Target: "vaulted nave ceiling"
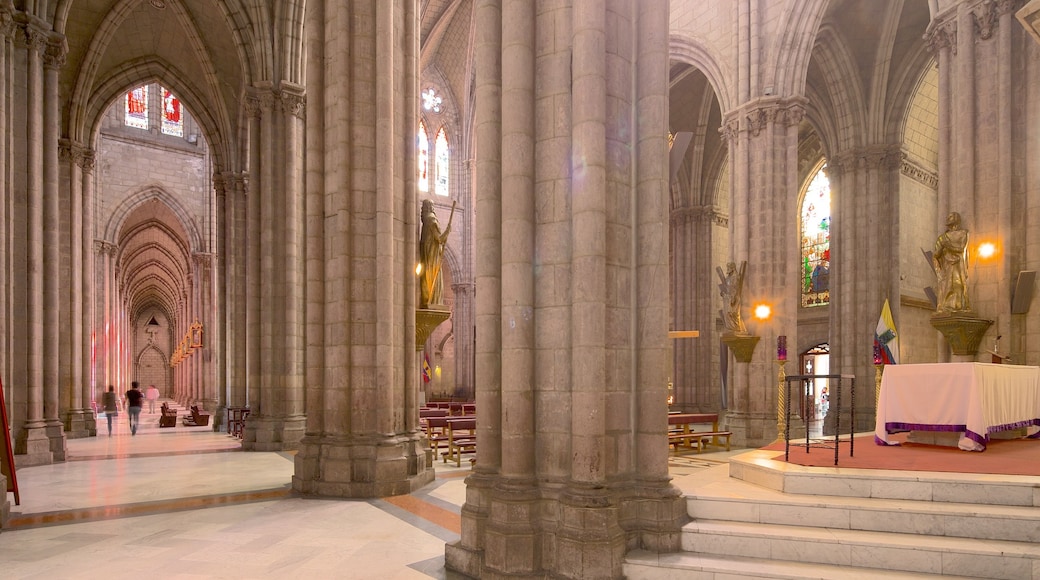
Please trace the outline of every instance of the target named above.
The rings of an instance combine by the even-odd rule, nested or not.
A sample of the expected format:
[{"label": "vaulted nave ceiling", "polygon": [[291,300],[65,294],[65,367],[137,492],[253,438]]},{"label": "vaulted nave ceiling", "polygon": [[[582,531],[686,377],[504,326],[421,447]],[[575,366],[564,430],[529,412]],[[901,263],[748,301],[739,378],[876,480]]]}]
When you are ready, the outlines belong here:
[{"label": "vaulted nave ceiling", "polygon": [[[56,31],[65,34],[69,51],[59,71],[63,118],[62,134],[75,142],[89,145],[101,114],[122,93],[133,86],[155,81],[171,89],[194,111],[211,145],[218,166],[231,166],[236,152],[231,144],[241,121],[241,98],[249,84],[270,79],[271,55],[254,47],[261,45],[253,31],[265,30],[272,17],[268,12],[268,2],[231,0],[68,0],[57,4]],[[278,2],[286,13],[296,2]]]}]

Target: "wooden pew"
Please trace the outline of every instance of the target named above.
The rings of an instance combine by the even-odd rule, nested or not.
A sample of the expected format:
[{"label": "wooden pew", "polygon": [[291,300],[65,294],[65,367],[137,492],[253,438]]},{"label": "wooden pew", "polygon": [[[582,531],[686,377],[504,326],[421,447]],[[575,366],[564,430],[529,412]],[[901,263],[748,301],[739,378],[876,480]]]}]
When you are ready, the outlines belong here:
[{"label": "wooden pew", "polygon": [[461,467],[461,454],[466,453],[476,453],[476,417],[449,417],[447,421],[446,433],[448,446],[446,451],[441,454],[445,463],[451,460],[455,462],[457,467]]},{"label": "wooden pew", "polygon": [[[724,439],[726,451],[730,451],[730,438],[732,434],[730,431],[720,431],[718,427],[718,413],[678,413],[668,415],[669,433],[669,443],[677,450],[681,447],[691,448],[696,447],[698,453],[704,449],[710,439],[712,446],[720,446],[719,439]],[[709,423],[713,426],[710,431],[696,429],[696,425],[705,425]]]},{"label": "wooden pew", "polygon": [[159,422],[159,428],[175,427],[177,419],[177,412],[169,407],[168,403],[164,402],[161,405],[161,414]]},{"label": "wooden pew", "polygon": [[191,415],[184,417],[183,421],[182,421],[185,426],[205,426],[209,425],[210,415],[208,412],[200,411],[197,405],[191,405]]}]

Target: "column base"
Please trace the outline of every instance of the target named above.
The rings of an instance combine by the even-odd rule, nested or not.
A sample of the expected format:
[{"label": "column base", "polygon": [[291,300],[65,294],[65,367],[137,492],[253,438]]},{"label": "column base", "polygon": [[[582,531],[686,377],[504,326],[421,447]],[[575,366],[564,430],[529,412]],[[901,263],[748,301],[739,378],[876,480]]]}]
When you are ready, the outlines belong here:
[{"label": "column base", "polygon": [[15,462],[16,468],[21,468],[40,465],[48,465],[53,463],[54,459],[50,447],[51,443],[48,435],[46,426],[42,422],[28,425],[24,429],[22,436],[15,441]]},{"label": "column base", "polygon": [[[250,415],[246,421],[244,431],[242,449],[249,451],[286,451],[299,449],[305,430],[306,418],[302,416],[278,418]],[[215,419],[211,415],[211,422]]]},{"label": "column base", "polygon": [[90,437],[91,435],[88,423],[88,419],[93,415],[92,411],[88,409],[74,409],[67,412],[64,420],[65,434],[66,438],[71,439],[76,439]]},{"label": "column base", "polygon": [[64,424],[58,421],[53,421],[48,423],[46,429],[49,440],[49,447],[52,454],[52,462],[65,462],[67,455],[67,443],[64,428]]},{"label": "column base", "polygon": [[10,515],[10,509],[11,505],[8,499],[8,494],[6,491],[6,477],[2,474],[0,474],[0,490],[4,491],[3,497],[0,500],[0,531],[1,531],[7,528]]},{"label": "column base", "polygon": [[292,480],[293,490],[302,494],[328,497],[371,498],[412,493],[432,482],[436,474],[427,460],[426,450],[420,433],[391,436],[377,435],[330,437],[307,436],[301,441],[295,459],[295,472]]}]

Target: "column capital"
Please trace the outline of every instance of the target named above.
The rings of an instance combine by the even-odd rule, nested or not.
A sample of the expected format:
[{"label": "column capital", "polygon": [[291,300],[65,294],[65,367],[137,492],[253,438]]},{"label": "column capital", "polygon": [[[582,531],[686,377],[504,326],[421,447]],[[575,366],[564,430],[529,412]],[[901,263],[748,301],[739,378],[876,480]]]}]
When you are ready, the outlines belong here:
[{"label": "column capital", "polygon": [[670,212],[670,224],[673,227],[695,223],[708,223],[722,227],[728,227],[729,223],[729,216],[721,212],[718,207],[711,205],[704,205],[706,206],[684,207],[675,209]]},{"label": "column capital", "polygon": [[934,21],[924,36],[928,48],[934,53],[938,53],[944,50],[949,49],[954,56],[957,51],[957,21],[951,18],[944,21],[940,20]]},{"label": "column capital", "polygon": [[779,99],[773,98],[752,100],[743,106],[725,116],[720,132],[726,139],[732,141],[742,131],[756,137],[769,125],[776,125],[784,127],[797,126],[803,120],[805,112],[804,99],[797,97],[788,99]]},{"label": "column capital", "polygon": [[62,68],[66,64],[68,49],[67,43],[64,37],[56,38],[48,38],[43,52],[44,60],[44,65],[50,68],[57,69]]},{"label": "column capital", "polygon": [[279,102],[282,108],[283,112],[291,114],[300,119],[305,119],[305,110],[306,98],[302,91],[292,90],[283,90],[278,93]]},{"label": "column capital", "polygon": [[97,255],[100,255],[114,256],[117,250],[117,246],[105,240],[94,240],[94,250]]}]

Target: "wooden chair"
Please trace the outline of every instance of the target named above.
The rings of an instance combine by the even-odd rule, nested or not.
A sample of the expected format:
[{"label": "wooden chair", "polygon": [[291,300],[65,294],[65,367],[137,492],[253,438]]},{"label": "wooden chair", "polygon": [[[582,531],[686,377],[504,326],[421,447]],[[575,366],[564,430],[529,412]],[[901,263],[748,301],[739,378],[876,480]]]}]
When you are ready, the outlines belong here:
[{"label": "wooden chair", "polygon": [[191,415],[184,417],[183,422],[184,426],[205,426],[209,425],[210,415],[208,412],[200,411],[197,405],[191,405]]},{"label": "wooden chair", "polygon": [[159,428],[175,427],[177,419],[177,412],[170,408],[168,404],[164,402],[161,406],[161,414],[159,422]]}]

